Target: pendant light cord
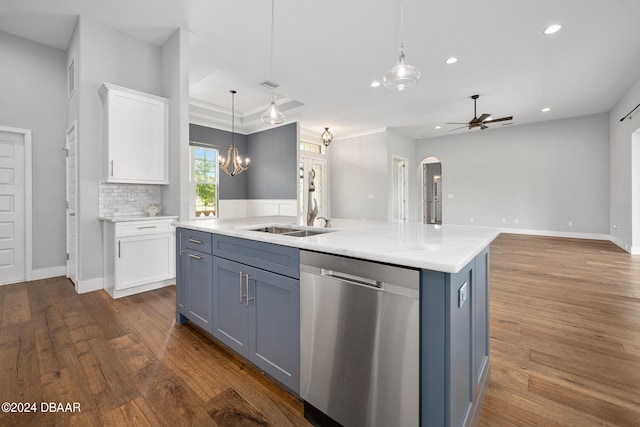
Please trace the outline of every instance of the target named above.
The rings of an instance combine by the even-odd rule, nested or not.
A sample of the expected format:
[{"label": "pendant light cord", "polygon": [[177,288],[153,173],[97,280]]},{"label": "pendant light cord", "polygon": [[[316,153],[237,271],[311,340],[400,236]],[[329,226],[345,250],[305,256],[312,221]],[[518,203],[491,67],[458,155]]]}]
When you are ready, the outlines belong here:
[{"label": "pendant light cord", "polygon": [[270,44],[271,42],[270,49],[270,81],[274,82],[273,81],[273,66],[274,44],[274,21],[275,23],[274,15],[275,17],[274,8],[275,0],[271,0],[271,37]]}]

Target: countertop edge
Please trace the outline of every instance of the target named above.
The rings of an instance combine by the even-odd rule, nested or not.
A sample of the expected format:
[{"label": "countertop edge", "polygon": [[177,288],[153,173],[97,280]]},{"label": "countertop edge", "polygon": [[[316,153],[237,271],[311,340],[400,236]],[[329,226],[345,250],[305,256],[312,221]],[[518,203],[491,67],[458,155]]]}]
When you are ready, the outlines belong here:
[{"label": "countertop edge", "polygon": [[[306,237],[292,237],[247,230],[249,226],[260,226],[271,225],[275,223],[295,225],[295,221],[288,221],[290,217],[265,217],[263,221],[255,218],[247,219],[246,224],[237,219],[228,224],[223,220],[194,221],[173,223],[177,227],[291,247],[307,250],[397,265],[405,267],[429,270],[455,274],[461,270],[487,247],[501,233],[498,229],[486,227],[452,226],[441,226],[435,227],[423,224],[410,224],[413,228],[421,229],[429,226],[428,230],[436,235],[453,231],[457,236],[452,241],[435,248],[427,248],[436,245],[427,242],[420,246],[414,243],[414,247],[402,248],[403,241],[396,239],[393,243],[398,245],[397,252],[377,250],[373,247],[358,247],[355,243],[349,248],[349,241],[358,241],[358,233],[364,235],[375,230],[370,230],[371,224],[363,223],[361,227],[357,225],[347,228],[336,227],[329,233]],[[374,225],[378,230],[388,224],[389,228],[403,226],[396,223],[379,223]],[[460,233],[476,234],[465,241],[458,242]],[[318,227],[303,227],[312,229]]]}]

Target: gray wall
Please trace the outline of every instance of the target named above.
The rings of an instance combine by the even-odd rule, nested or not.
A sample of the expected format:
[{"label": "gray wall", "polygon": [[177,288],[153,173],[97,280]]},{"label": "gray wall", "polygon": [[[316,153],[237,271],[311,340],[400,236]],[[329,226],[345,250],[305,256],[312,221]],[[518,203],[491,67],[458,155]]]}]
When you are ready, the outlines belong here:
[{"label": "gray wall", "polygon": [[[227,150],[232,141],[231,132],[199,125],[189,124],[189,140],[207,144],[219,150],[221,156],[227,157]],[[247,179],[249,173],[253,170],[254,164],[251,164],[249,170],[244,172],[237,176],[232,177],[221,171],[219,179],[219,198],[224,200],[229,199],[247,199]],[[241,156],[247,157],[247,136],[236,133],[234,137],[234,144],[238,149]]]},{"label": "gray wall", "polygon": [[[443,224],[470,224],[546,232],[582,233],[605,236],[609,234],[609,114],[589,116],[534,124],[471,132],[417,141],[416,154],[418,160],[431,156],[440,158],[443,170]],[[567,224],[573,220],[573,228]]]},{"label": "gray wall", "polygon": [[298,145],[298,122],[285,125],[248,135],[247,140],[248,155],[252,160],[250,169],[246,172],[248,177],[247,198],[252,199],[296,199],[298,163],[297,151]]},{"label": "gray wall", "polygon": [[387,131],[382,131],[377,133],[338,140],[334,140],[327,150],[330,164],[331,216],[337,218],[364,220],[387,220],[388,214],[388,179],[390,163],[390,157],[387,150]]},{"label": "gray wall", "polygon": [[66,114],[64,107],[67,97],[65,52],[11,35],[0,32],[0,54],[3,64],[0,68],[0,125],[32,130],[33,204],[33,218],[32,265],[34,270],[64,266],[66,249],[65,236],[65,160],[62,150],[65,146]]},{"label": "gray wall", "polygon": [[169,185],[162,186],[162,199],[166,214],[179,216],[181,220],[189,220],[189,175],[184,172],[189,170],[189,150],[188,146],[189,136],[189,95],[188,48],[188,33],[183,29],[177,29],[161,48],[162,66],[162,77],[163,95],[171,100],[169,107]]},{"label": "gray wall", "polygon": [[[220,194],[220,199],[224,200],[233,199],[296,199],[297,177],[297,167],[298,123],[293,123],[248,135],[235,134],[234,142],[242,157],[249,157],[251,161],[249,169],[238,176],[232,177],[223,172],[219,176]],[[190,124],[190,141],[208,144],[220,150],[220,155],[226,157],[228,148],[231,143],[231,132],[194,124]]]},{"label": "gray wall", "polygon": [[621,246],[628,250],[640,254],[640,134],[631,135],[640,130],[640,109],[633,114],[631,119],[627,119],[622,122],[618,121],[640,102],[640,77],[621,99],[612,110],[610,116],[610,160],[611,174],[610,227],[612,239]]},{"label": "gray wall", "polygon": [[[418,222],[421,220],[420,215],[420,205],[421,201],[419,191],[420,178],[418,167],[419,161],[417,162],[415,156],[415,141],[391,129],[386,129],[388,149],[388,174],[393,173],[393,156],[401,157],[408,160],[408,175],[407,173],[408,182],[407,219],[408,222]],[[390,221],[392,217],[393,190],[393,179],[389,176],[387,190],[389,195],[388,218]]]}]

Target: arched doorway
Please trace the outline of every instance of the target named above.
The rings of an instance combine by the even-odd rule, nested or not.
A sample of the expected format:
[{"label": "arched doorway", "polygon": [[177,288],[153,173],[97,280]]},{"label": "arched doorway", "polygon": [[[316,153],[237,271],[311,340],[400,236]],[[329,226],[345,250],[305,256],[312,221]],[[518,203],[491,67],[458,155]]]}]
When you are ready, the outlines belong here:
[{"label": "arched doorway", "polygon": [[442,166],[440,160],[436,157],[427,157],[421,161],[422,193],[422,214],[423,222],[427,224],[442,224]]}]

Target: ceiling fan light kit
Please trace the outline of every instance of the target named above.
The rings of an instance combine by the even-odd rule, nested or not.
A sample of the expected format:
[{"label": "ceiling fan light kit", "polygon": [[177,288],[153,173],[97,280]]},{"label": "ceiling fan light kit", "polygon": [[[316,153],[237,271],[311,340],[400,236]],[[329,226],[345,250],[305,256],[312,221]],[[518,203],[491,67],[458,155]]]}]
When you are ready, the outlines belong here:
[{"label": "ceiling fan light kit", "polygon": [[475,128],[479,128],[483,130],[490,128],[486,124],[512,120],[514,116],[503,117],[495,119],[491,118],[491,114],[487,113],[483,113],[480,117],[477,116],[477,112],[476,103],[479,96],[477,94],[470,97],[474,102],[474,116],[469,122],[465,123],[457,122],[459,123],[446,123],[449,124],[456,124],[465,125],[460,127],[450,130],[450,132],[465,128],[471,129]]}]

